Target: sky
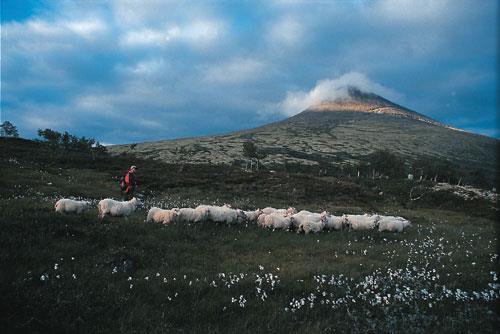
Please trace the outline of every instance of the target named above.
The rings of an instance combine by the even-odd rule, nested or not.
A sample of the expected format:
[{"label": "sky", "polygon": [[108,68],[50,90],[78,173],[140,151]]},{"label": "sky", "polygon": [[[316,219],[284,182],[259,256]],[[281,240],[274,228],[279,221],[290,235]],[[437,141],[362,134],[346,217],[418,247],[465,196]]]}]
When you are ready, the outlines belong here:
[{"label": "sky", "polygon": [[496,121],[497,91],[497,0],[394,0],[292,1],[278,0],[256,1],[165,1],[1,0],[1,105],[2,121],[8,120],[17,126],[21,137],[36,138],[38,129],[47,128],[93,138],[105,144],[129,143],[218,134],[254,127],[294,115],[322,99],[334,99],[346,86],[354,85],[454,127],[500,139]]}]

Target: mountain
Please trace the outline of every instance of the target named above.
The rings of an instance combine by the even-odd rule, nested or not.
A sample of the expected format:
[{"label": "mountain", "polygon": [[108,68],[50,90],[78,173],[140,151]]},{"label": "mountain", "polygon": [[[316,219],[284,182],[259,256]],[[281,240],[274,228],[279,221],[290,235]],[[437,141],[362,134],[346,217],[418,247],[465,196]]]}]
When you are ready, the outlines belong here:
[{"label": "mountain", "polygon": [[332,101],[324,101],[317,105],[309,107],[306,111],[311,112],[345,111],[370,113],[391,115],[414,119],[436,125],[446,126],[430,118],[416,112],[410,110],[394,103],[375,94],[363,92],[355,87],[348,87],[347,92],[347,96],[338,98]]},{"label": "mountain", "polygon": [[387,150],[410,161],[423,157],[431,159],[448,160],[463,169],[480,169],[483,173],[493,176],[496,172],[496,156],[499,140],[485,136],[470,133],[450,127],[426,116],[398,105],[375,94],[363,92],[356,88],[350,87],[344,97],[329,101],[325,101],[287,119],[256,128],[222,135],[153,142],[139,143],[132,151],[130,145],[118,145],[109,147],[110,152],[115,153],[127,152],[172,162],[196,163],[233,164],[243,163],[242,144],[249,139],[253,140],[259,149],[268,154],[263,164],[289,164],[316,165],[321,162],[334,165],[358,163],[365,156],[378,150]]}]

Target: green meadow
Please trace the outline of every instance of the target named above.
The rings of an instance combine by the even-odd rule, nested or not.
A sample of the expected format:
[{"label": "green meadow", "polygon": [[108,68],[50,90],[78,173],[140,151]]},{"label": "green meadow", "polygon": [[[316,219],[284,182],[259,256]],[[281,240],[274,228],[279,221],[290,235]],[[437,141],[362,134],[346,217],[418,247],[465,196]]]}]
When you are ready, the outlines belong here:
[{"label": "green meadow", "polygon": [[[481,199],[466,200],[448,192],[425,192],[420,200],[410,201],[408,192],[416,186],[408,180],[340,178],[313,174],[262,171],[251,173],[230,166],[169,164],[126,155],[89,157],[81,153],[63,153],[32,141],[1,139],[0,156],[3,168],[0,183],[0,251],[1,332],[100,333],[249,332],[253,333],[396,332],[426,333],[495,332],[500,324],[497,306],[499,299],[497,213],[496,203]],[[336,214],[370,212],[403,216],[413,223],[402,233],[370,231],[336,231],[305,235],[289,231],[268,230],[249,223],[229,226],[212,223],[164,225],[144,222],[149,208],[195,207],[200,204],[221,205],[225,203],[247,210],[268,206],[332,212]],[[139,166],[138,192],[144,205],[128,218],[107,217],[100,223],[95,205],[104,197],[119,198],[118,177],[132,164]],[[81,198],[92,202],[92,208],[83,215],[58,214],[54,210],[54,203],[61,197]],[[428,190],[432,187],[430,181],[419,186]]]}]

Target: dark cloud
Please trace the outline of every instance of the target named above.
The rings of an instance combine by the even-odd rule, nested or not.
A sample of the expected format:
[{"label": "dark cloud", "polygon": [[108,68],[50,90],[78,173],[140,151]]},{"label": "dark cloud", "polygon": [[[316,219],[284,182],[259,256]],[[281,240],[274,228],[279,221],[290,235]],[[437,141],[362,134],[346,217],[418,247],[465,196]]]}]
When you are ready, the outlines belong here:
[{"label": "dark cloud", "polygon": [[412,109],[454,126],[499,137],[495,128],[496,60],[496,1],[403,1],[384,0],[364,2],[237,2],[130,1],[100,2],[26,2],[24,15],[14,13],[2,21],[2,116],[14,122],[24,136],[33,137],[38,127],[50,127],[96,138],[106,143],[122,143],[221,133],[255,126],[284,117],[300,109],[282,107],[317,90],[336,89],[336,84],[354,73],[361,84]]}]

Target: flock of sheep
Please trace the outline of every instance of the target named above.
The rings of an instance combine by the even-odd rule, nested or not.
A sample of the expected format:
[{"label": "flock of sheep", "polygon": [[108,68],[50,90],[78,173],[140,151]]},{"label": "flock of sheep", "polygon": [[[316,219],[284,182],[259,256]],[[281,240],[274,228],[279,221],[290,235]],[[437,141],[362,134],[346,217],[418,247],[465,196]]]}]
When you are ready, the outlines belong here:
[{"label": "flock of sheep", "polygon": [[[379,231],[401,232],[412,223],[405,218],[394,216],[370,215],[355,215],[345,214],[341,216],[332,215],[325,211],[321,213],[315,213],[304,210],[297,212],[296,208],[278,209],[270,207],[253,211],[244,211],[240,209],[235,209],[227,205],[220,206],[201,205],[195,208],[175,208],[167,210],[155,207],[150,209],[147,216],[146,222],[153,222],[165,224],[178,223],[200,223],[208,221],[230,225],[245,223],[256,223],[259,227],[286,230],[295,230],[299,233],[307,234],[311,232],[318,233],[324,230],[369,230],[378,228]],[[142,203],[136,198],[122,202],[111,199],[103,199],[98,204],[99,216],[101,220],[107,215],[118,217],[126,217],[132,214]],[[80,201],[69,199],[59,199],[55,205],[56,212],[80,214],[90,208],[90,203],[86,201]]]}]

